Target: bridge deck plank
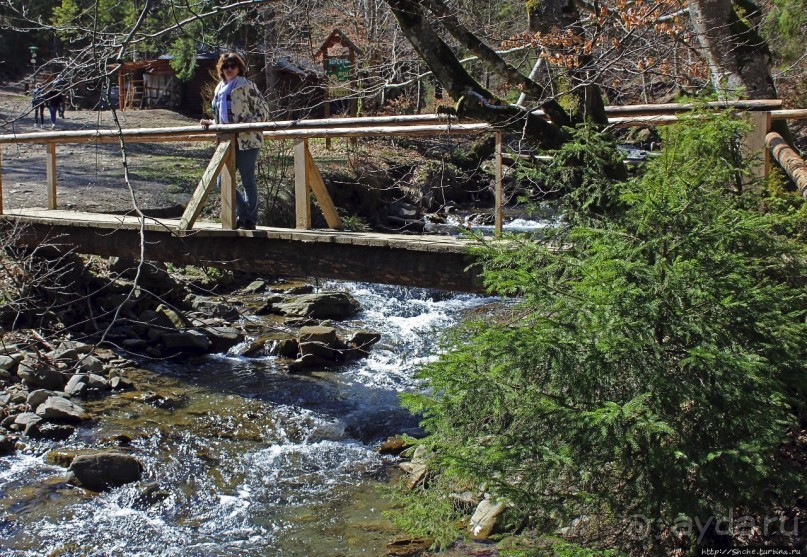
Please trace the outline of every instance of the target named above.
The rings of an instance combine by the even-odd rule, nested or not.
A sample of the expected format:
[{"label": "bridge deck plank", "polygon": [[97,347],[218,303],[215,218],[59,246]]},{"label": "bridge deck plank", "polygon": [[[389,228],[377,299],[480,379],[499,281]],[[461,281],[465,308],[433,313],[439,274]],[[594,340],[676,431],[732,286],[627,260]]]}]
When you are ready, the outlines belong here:
[{"label": "bridge deck plank", "polygon": [[[257,230],[224,230],[219,222],[201,221],[196,222],[193,230],[180,233],[178,229],[181,219],[161,219],[146,217],[142,225],[145,230],[175,235],[180,234],[201,237],[239,237],[262,238],[310,242],[344,244],[430,251],[461,253],[467,252],[470,241],[464,238],[448,236],[428,235],[411,236],[370,232],[356,232],[328,229],[306,230],[258,226]],[[18,221],[24,223],[62,225],[81,228],[117,229],[121,228],[135,230],[141,227],[140,218],[135,215],[127,215],[92,213],[63,210],[51,210],[39,208],[9,209],[2,217],[6,220]]]}]

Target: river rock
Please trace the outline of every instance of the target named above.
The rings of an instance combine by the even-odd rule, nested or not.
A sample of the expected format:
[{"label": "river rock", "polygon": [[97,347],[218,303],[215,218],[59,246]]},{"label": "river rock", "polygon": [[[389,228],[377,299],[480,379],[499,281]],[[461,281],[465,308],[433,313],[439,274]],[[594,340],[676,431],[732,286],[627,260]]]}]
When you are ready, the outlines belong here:
[{"label": "river rock", "polygon": [[79,353],[75,349],[69,348],[61,348],[48,352],[46,355],[52,360],[60,362],[69,363],[75,362],[79,358]]},{"label": "river rock", "polygon": [[190,301],[191,308],[207,316],[212,316],[231,321],[237,320],[240,316],[238,310],[229,304],[216,300],[194,296]]},{"label": "river rock", "polygon": [[339,351],[325,344],[318,342],[299,342],[299,352],[302,358],[308,355],[314,355],[329,362],[335,362],[339,360],[341,356]]},{"label": "river rock", "polygon": [[53,390],[61,390],[65,383],[65,378],[59,371],[47,365],[31,360],[24,360],[18,364],[17,374],[23,382],[30,386]]},{"label": "river rock", "polygon": [[237,329],[232,327],[226,327],[212,326],[201,329],[201,332],[210,340],[210,351],[217,353],[223,353],[228,351],[229,349],[243,341],[244,337],[243,333]]},{"label": "river rock", "polygon": [[88,354],[93,351],[95,347],[94,345],[72,340],[65,340],[60,343],[58,348],[62,350],[72,349],[73,350],[80,354]]},{"label": "river rock", "polygon": [[380,333],[365,330],[361,330],[353,333],[347,340],[348,344],[354,347],[366,349],[379,341],[381,337]]},{"label": "river rock", "polygon": [[267,283],[263,280],[256,280],[251,282],[248,286],[244,288],[243,292],[246,294],[254,294],[262,291],[266,289]]},{"label": "river rock", "polygon": [[290,317],[318,319],[332,319],[341,320],[356,315],[360,308],[359,303],[349,294],[342,292],[322,292],[320,293],[302,295],[291,301],[275,304],[275,309],[285,316]]},{"label": "river rock", "polygon": [[134,508],[142,509],[144,510],[161,502],[169,497],[170,497],[170,491],[161,488],[157,482],[151,482],[145,486],[141,493],[137,496],[133,503]]},{"label": "river rock", "polygon": [[109,383],[104,377],[94,374],[75,374],[70,379],[64,389],[66,393],[72,396],[79,396],[85,394],[89,391],[98,391],[110,389]]},{"label": "river rock", "polygon": [[124,453],[109,451],[105,451],[92,454],[75,456],[68,469],[70,473],[70,482],[75,483],[93,491],[101,491],[108,488],[119,486],[139,480],[142,474],[143,466],[135,457]]},{"label": "river rock", "polygon": [[205,352],[210,348],[211,342],[207,336],[202,332],[194,330],[189,330],[183,332],[165,333],[160,336],[160,338],[167,351],[171,353],[182,352],[187,352],[198,353]]},{"label": "river rock", "polygon": [[73,426],[65,424],[59,424],[42,421],[38,423],[28,426],[25,431],[26,436],[36,439],[48,439],[54,441],[63,441],[69,438],[76,430]]},{"label": "river rock", "polygon": [[468,529],[473,538],[479,540],[487,539],[491,535],[495,533],[500,526],[500,518],[502,514],[506,509],[506,504],[501,502],[493,502],[489,499],[485,499],[480,502],[470,520]]},{"label": "river rock", "polygon": [[289,364],[288,369],[290,373],[297,373],[316,368],[322,369],[331,366],[333,362],[313,354],[307,354]]},{"label": "river rock", "polygon": [[139,323],[135,326],[141,333],[153,328],[159,329],[170,330],[176,329],[173,322],[166,314],[157,312],[151,309],[146,309],[141,312],[138,317]]},{"label": "river rock", "polygon": [[10,371],[14,371],[14,369],[23,358],[23,357],[20,353],[17,357],[4,355],[0,355],[0,370]]},{"label": "river rock", "polygon": [[110,388],[114,390],[120,390],[129,389],[133,388],[133,383],[129,380],[125,378],[119,376],[115,376],[110,379]]},{"label": "river rock", "polygon": [[402,535],[395,537],[387,543],[388,557],[416,557],[425,553],[434,543],[432,539],[424,537],[414,537]]},{"label": "river rock", "polygon": [[16,447],[16,439],[7,435],[0,435],[0,455],[6,455],[11,454],[15,451]]},{"label": "river rock", "polygon": [[299,354],[299,342],[295,339],[278,339],[273,342],[270,350],[270,354],[273,355],[288,358],[297,358]]},{"label": "river rock", "polygon": [[399,436],[394,436],[381,443],[378,450],[380,454],[398,455],[412,445]]},{"label": "river rock", "polygon": [[104,368],[103,362],[99,359],[94,356],[90,355],[86,355],[78,361],[78,365],[82,372],[87,373],[99,373],[103,372]]},{"label": "river rock", "polygon": [[333,346],[337,339],[336,329],[332,327],[322,326],[305,326],[300,329],[298,336],[300,343],[313,342],[321,343],[329,346]]},{"label": "river rock", "polygon": [[30,425],[39,423],[44,419],[35,413],[31,412],[24,412],[19,414],[15,417],[14,424],[19,425],[19,430],[27,429]]},{"label": "river rock", "polygon": [[83,408],[73,403],[69,400],[65,398],[57,396],[50,396],[36,409],[36,414],[46,419],[54,419],[70,421],[80,421],[86,416]]},{"label": "river rock", "polygon": [[29,406],[35,411],[37,407],[49,397],[53,395],[55,392],[44,389],[37,389],[29,393],[26,401]]},{"label": "river rock", "polygon": [[160,304],[155,310],[156,313],[161,315],[169,320],[175,329],[181,329],[193,326],[189,319],[179,312],[172,308],[164,304]]}]

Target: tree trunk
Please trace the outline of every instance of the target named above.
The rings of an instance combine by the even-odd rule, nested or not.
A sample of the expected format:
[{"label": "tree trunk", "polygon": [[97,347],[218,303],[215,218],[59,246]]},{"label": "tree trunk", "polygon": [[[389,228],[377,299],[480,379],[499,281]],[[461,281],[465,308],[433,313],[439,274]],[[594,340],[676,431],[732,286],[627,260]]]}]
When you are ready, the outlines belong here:
[{"label": "tree trunk", "polygon": [[453,52],[427,20],[424,15],[421,0],[387,0],[404,34],[452,98],[457,100],[457,114],[461,116],[482,120],[504,128],[521,131],[538,145],[544,148],[557,148],[568,140],[568,136],[561,127],[536,116],[529,111],[503,102],[498,99],[470,75]]},{"label": "tree trunk", "polygon": [[690,0],[689,5],[691,19],[710,69],[712,83],[719,96],[724,99],[736,99],[740,98],[761,99],[777,98],[776,90],[769,70],[771,58],[767,45],[757,32],[738,17],[731,0]]},{"label": "tree trunk", "polygon": [[[770,72],[771,56],[767,43],[747,22],[759,17],[760,9],[751,0],[739,0],[736,7],[743,10],[745,20],[738,17],[734,3],[730,0],[689,0],[691,21],[703,50],[703,54],[709,65],[712,84],[721,99],[775,99],[778,95]],[[792,146],[793,140],[786,121],[773,121],[772,130],[779,132]]]}]

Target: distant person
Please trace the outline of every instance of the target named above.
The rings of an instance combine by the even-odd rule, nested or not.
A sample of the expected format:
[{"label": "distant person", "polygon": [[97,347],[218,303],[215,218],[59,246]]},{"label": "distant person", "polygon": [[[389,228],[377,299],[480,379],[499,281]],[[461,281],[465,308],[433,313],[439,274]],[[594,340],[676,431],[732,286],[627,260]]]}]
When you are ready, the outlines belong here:
[{"label": "distant person", "polygon": [[35,121],[35,127],[44,127],[44,117],[45,105],[44,88],[35,84],[32,93],[32,101],[31,101],[34,113]]},{"label": "distant person", "polygon": [[[265,101],[255,84],[245,77],[246,66],[242,58],[236,52],[228,52],[221,55],[217,63],[217,73],[221,79],[215,90],[212,103],[213,119],[201,119],[200,124],[205,127],[214,124],[261,122],[269,119],[269,111]],[[258,210],[259,204],[255,170],[257,160],[263,140],[262,132],[245,132],[237,134],[236,167],[242,183],[243,193],[237,190],[237,229],[255,230],[258,219]]]},{"label": "distant person", "polygon": [[64,96],[60,89],[51,89],[46,96],[45,104],[47,105],[50,114],[51,130],[56,129],[56,118],[61,105],[64,103]]}]

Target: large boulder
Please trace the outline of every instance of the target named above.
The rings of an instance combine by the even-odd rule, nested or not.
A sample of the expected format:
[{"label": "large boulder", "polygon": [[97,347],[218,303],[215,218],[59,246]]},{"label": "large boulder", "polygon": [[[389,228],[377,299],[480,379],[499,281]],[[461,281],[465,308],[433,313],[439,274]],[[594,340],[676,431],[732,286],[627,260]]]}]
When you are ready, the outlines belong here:
[{"label": "large boulder", "polygon": [[329,319],[342,320],[356,315],[360,309],[359,303],[348,293],[331,291],[302,295],[290,301],[275,304],[274,308],[283,315],[290,317],[317,319]]},{"label": "large boulder", "polygon": [[103,451],[98,453],[76,456],[68,468],[71,483],[75,483],[93,491],[101,491],[113,487],[119,486],[139,480],[142,474],[143,466],[136,458],[128,454],[112,451]]},{"label": "large boulder", "polygon": [[325,344],[332,347],[337,340],[337,333],[335,328],[324,326],[305,326],[300,329],[298,337],[301,343],[308,342],[316,342]]},{"label": "large boulder", "polygon": [[48,365],[32,360],[24,360],[18,364],[17,374],[24,383],[31,387],[35,387],[52,390],[61,390],[66,381],[64,376],[57,370]]},{"label": "large boulder", "polygon": [[210,351],[217,353],[224,353],[244,340],[244,334],[240,331],[232,327],[220,326],[209,326],[201,329],[201,332],[210,340]]},{"label": "large boulder", "polygon": [[50,396],[45,401],[40,404],[36,410],[36,414],[42,418],[52,420],[79,421],[85,418],[85,413],[83,408],[60,396]]},{"label": "large boulder", "polygon": [[160,338],[166,350],[170,353],[184,352],[191,353],[200,353],[207,352],[211,345],[210,339],[202,332],[195,330],[189,330],[184,332],[166,333],[162,334]]},{"label": "large boulder", "polygon": [[474,539],[481,540],[486,539],[498,531],[501,526],[501,517],[508,506],[502,502],[495,502],[488,499],[483,499],[478,505],[470,520],[468,528],[469,532]]}]

